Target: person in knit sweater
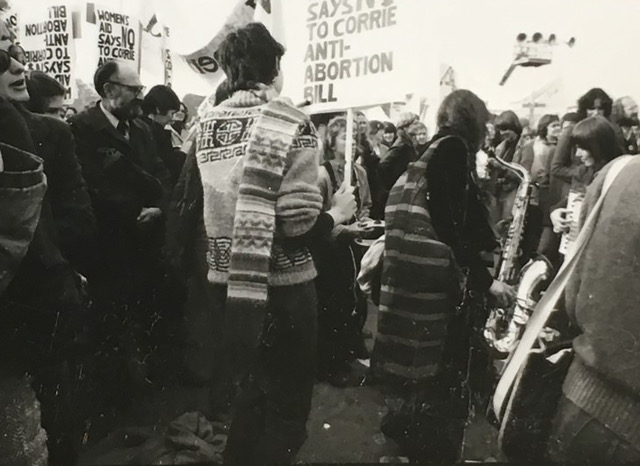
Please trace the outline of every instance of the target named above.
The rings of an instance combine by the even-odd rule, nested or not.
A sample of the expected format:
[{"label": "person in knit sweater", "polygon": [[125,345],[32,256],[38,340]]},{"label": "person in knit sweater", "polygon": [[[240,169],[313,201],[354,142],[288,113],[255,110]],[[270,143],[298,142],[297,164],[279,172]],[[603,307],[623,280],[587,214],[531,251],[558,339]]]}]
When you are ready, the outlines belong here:
[{"label": "person in knit sweater", "polygon": [[[364,359],[368,358],[362,331],[367,315],[367,300],[356,285],[356,278],[359,272],[362,252],[353,242],[365,232],[358,223],[369,220],[372,203],[367,174],[364,167],[357,163],[352,164],[352,180],[356,187],[358,207],[353,223],[346,225],[336,225],[327,237],[318,240],[313,247],[315,263],[318,269],[317,285],[319,309],[319,377],[335,386],[358,385],[361,381],[357,373],[350,364],[356,358]],[[342,117],[335,117],[328,123],[325,147],[325,161],[320,168],[318,182],[323,201],[323,210],[330,210],[333,198],[344,182],[346,137],[347,121]]]},{"label": "person in knit sweater", "polygon": [[[605,198],[590,241],[568,284],[565,294],[567,312],[580,334],[572,341],[575,356],[565,381],[549,444],[550,459],[559,464],[571,463],[596,465],[640,463],[640,326],[640,314],[638,310],[640,279],[638,268],[640,253],[640,184],[640,160],[633,158],[615,179]],[[612,164],[608,163],[597,175],[593,183],[588,187],[581,217],[583,223],[599,196],[606,176]]]},{"label": "person in knit sweater", "polygon": [[223,308],[231,377],[238,389],[224,460],[227,465],[262,465],[292,463],[306,437],[306,426],[315,374],[316,334],[316,293],[313,281],[317,273],[307,244],[310,235],[347,219],[330,213],[321,217],[322,199],[317,184],[319,157],[317,134],[309,119],[289,101],[277,97],[282,85],[279,62],[285,50],[260,23],[251,23],[228,34],[215,55],[227,77],[224,91],[229,97],[218,106],[206,108],[200,115],[196,136],[195,153],[203,188],[204,231],[207,244],[208,279],[214,305]]}]

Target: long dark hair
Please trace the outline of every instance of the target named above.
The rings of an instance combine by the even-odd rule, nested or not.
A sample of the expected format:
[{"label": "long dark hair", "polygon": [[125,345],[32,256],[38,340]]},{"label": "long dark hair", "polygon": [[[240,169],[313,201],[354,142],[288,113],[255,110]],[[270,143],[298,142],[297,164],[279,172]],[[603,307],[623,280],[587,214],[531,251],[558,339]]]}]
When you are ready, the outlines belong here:
[{"label": "long dark hair", "polygon": [[609,118],[610,114],[611,116],[613,101],[605,91],[600,88],[592,88],[578,100],[578,113],[581,120],[587,118],[587,110],[591,108],[595,105],[596,100],[600,100],[600,105],[603,110],[604,117]]},{"label": "long dark hair", "polygon": [[619,145],[614,128],[610,122],[605,118],[601,116],[593,116],[585,119],[578,123],[572,130],[571,137],[572,143],[576,146],[589,151],[595,161],[594,168],[596,171],[621,154]]},{"label": "long dark hair", "polygon": [[468,90],[461,89],[454,91],[447,96],[442,103],[438,111],[437,118],[437,123],[440,133],[454,135],[460,137],[467,145],[470,151],[474,151],[480,148],[483,142],[486,131],[486,123],[489,118],[489,113],[484,102],[475,94]]},{"label": "long dark hair", "polygon": [[227,35],[214,55],[216,59],[228,78],[220,86],[228,96],[239,90],[257,89],[259,84],[270,85],[278,75],[279,69],[279,60],[284,54],[285,50],[282,44],[275,40],[263,24],[255,22],[242,27]]},{"label": "long dark hair", "polygon": [[546,139],[548,132],[548,126],[555,122],[559,122],[559,116],[551,114],[547,114],[542,116],[538,122],[537,127],[537,135],[541,138]]}]

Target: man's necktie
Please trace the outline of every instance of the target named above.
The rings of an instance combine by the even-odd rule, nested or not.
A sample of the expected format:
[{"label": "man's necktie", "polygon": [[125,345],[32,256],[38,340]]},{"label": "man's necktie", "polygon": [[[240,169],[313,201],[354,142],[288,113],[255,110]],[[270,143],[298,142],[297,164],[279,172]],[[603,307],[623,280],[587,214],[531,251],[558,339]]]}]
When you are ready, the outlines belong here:
[{"label": "man's necktie", "polygon": [[120,120],[117,126],[117,130],[122,134],[122,136],[126,138],[127,136],[128,127],[128,123],[126,121],[122,120]]}]

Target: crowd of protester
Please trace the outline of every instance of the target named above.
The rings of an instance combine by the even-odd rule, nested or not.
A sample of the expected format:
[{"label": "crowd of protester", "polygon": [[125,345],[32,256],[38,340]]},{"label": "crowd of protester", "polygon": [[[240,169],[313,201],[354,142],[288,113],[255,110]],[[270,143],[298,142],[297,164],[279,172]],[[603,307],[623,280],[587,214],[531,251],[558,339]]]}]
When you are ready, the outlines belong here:
[{"label": "crowd of protester", "polygon": [[[487,302],[509,307],[516,295],[512,285],[496,280],[486,253],[496,253],[507,234],[519,182],[494,159],[520,164],[531,174],[532,188],[520,261],[542,254],[559,268],[561,236],[573,226],[566,199],[579,192],[592,204],[608,163],[622,154],[639,153],[638,107],[630,96],[613,101],[602,89],[592,89],[579,99],[576,113],[542,115],[535,125],[509,110],[493,116],[479,97],[467,90],[453,91],[441,104],[433,137],[416,114],[402,114],[395,123],[369,120],[357,112],[352,166],[347,164],[347,120],[341,115],[316,128],[305,113],[279,95],[282,83],[280,61],[285,49],[257,22],[228,34],[216,55],[227,79],[199,111],[189,132],[190,113],[170,87],[158,84],[145,93],[137,71],[123,62],[107,62],[96,70],[93,84],[101,100],[80,112],[63,104],[64,87],[42,72],[26,72],[19,47],[4,38],[0,43],[0,304],[0,400],[16,412],[0,407],[0,464],[74,464],[83,441],[109,432],[117,414],[160,387],[188,381],[183,332],[184,313],[189,306],[204,306],[214,322],[212,341],[215,362],[203,379],[210,384],[210,417],[231,420],[224,464],[277,464],[293,462],[305,440],[314,382],[319,379],[338,387],[379,384],[389,405],[380,427],[411,459],[456,462],[459,456],[470,404],[495,375],[475,336],[486,319]],[[640,460],[640,380],[637,365],[640,323],[634,310],[637,269],[637,163],[630,164],[595,231],[596,252],[588,256],[567,292],[565,305],[575,341],[575,356],[556,415],[549,450],[554,461],[591,459],[594,464]],[[366,245],[362,240],[376,221],[386,228],[384,263],[379,294],[378,328],[372,353],[367,349],[365,324],[370,304],[357,282]],[[371,358],[371,369],[360,362]]]}]

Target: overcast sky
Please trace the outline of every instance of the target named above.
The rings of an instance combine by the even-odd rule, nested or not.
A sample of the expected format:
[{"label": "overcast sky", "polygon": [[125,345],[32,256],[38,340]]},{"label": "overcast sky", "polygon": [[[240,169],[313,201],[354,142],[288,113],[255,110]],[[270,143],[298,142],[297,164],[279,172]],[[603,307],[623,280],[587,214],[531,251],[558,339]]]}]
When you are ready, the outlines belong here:
[{"label": "overcast sky", "polygon": [[[413,18],[416,36],[422,38],[415,48],[415,58],[424,76],[432,76],[431,71],[440,67],[440,63],[447,63],[456,70],[458,86],[474,90],[494,108],[508,107],[551,82],[557,81],[560,94],[555,99],[561,105],[568,105],[590,87],[601,86],[615,98],[626,93],[640,99],[640,65],[637,54],[640,37],[640,0],[419,0]],[[192,52],[205,45],[225,21],[237,0],[100,0],[100,4],[120,6],[124,11],[146,18],[153,11],[172,28],[173,47],[176,52]],[[505,87],[498,86],[499,80],[511,62],[515,36],[520,32],[528,33],[541,32],[545,37],[554,32],[561,42],[572,36],[576,38],[576,46],[572,49],[562,46],[555,47],[553,65],[534,69],[516,69]],[[176,63],[174,72],[175,88],[181,95],[187,92],[207,93],[209,86],[182,63]],[[308,0],[270,0],[274,9],[296,6]],[[28,4],[41,3],[61,3],[50,0],[28,0]],[[416,87],[410,79],[397,86]],[[422,93],[430,93],[433,88],[424,84]],[[286,37],[287,41],[301,41],[300,37]],[[82,4],[83,0],[72,0],[65,3]],[[395,0],[400,4],[405,0]]]}]

